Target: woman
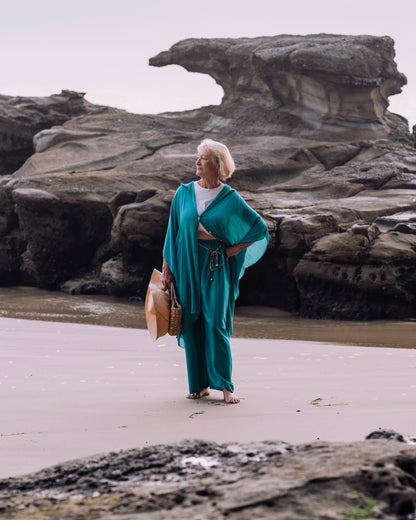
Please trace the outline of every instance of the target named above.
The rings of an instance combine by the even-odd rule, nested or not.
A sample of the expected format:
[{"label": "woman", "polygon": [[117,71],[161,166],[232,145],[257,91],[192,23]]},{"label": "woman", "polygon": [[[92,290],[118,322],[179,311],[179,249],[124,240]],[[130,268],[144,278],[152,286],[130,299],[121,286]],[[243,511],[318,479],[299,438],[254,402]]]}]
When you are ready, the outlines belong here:
[{"label": "woman", "polygon": [[199,144],[196,165],[196,175],[201,179],[179,187],[172,202],[169,223],[163,253],[162,283],[165,290],[174,282],[178,298],[182,306],[183,320],[182,334],[178,337],[178,344],[185,348],[189,388],[188,398],[195,399],[208,395],[210,388],[222,391],[226,403],[239,403],[231,378],[232,363],[229,338],[232,334],[232,323],[235,301],[238,295],[238,283],[244,272],[245,268],[253,264],[263,255],[268,243],[268,231],[266,225],[259,215],[246,204],[236,191],[223,183],[235,171],[234,162],[227,147],[223,144],[206,138]]}]

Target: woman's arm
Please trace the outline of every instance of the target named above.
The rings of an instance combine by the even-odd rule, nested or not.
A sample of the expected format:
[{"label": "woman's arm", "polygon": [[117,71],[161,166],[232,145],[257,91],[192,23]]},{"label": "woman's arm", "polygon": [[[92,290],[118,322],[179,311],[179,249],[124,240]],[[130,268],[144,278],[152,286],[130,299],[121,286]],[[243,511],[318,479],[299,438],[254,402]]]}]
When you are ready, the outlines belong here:
[{"label": "woman's arm", "polygon": [[169,289],[172,283],[174,283],[174,278],[169,266],[166,261],[167,260],[163,259],[162,274],[161,280],[163,288],[163,290],[165,290]]},{"label": "woman's arm", "polygon": [[225,252],[227,259],[238,254],[239,253],[250,246],[253,243],[247,243],[245,244],[237,244],[233,246],[229,246],[225,248]]}]

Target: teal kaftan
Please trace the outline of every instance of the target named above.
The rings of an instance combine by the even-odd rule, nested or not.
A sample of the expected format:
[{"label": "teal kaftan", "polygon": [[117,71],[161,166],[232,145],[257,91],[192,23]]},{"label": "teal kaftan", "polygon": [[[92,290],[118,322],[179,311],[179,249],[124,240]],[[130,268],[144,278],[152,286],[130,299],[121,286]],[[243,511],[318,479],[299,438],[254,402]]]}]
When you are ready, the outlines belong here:
[{"label": "teal kaftan", "polygon": [[[180,186],[175,195],[171,206],[169,223],[163,251],[163,255],[174,277],[177,295],[183,310],[183,328],[178,340],[179,345],[186,348],[190,392],[197,392],[206,386],[220,390],[224,388],[234,389],[230,380],[231,370],[231,359],[228,339],[232,332],[232,325],[235,301],[238,295],[238,284],[246,268],[258,261],[266,250],[269,236],[266,224],[256,212],[250,208],[235,190],[226,185],[200,216],[197,212],[193,182]],[[208,370],[208,375],[201,375],[200,364],[204,364],[200,359],[191,361],[195,349],[207,352],[207,364],[217,367]],[[248,248],[226,260],[224,250],[226,246],[251,243]],[[221,253],[214,257],[216,265],[211,282],[210,275],[210,252],[200,244],[204,244],[211,249],[221,248]],[[198,241],[197,235],[199,222],[217,241]],[[201,317],[205,318],[205,324],[201,326]],[[220,374],[225,370],[229,375]],[[228,345],[221,346],[225,341]],[[224,358],[223,364],[220,358]]]}]

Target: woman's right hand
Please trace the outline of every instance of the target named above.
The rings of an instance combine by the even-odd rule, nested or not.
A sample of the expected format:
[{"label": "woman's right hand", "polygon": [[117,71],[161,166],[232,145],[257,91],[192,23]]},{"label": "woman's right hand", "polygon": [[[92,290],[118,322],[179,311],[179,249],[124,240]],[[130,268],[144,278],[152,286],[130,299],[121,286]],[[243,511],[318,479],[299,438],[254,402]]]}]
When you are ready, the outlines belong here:
[{"label": "woman's right hand", "polygon": [[163,290],[168,290],[174,282],[174,278],[168,265],[164,259],[163,262],[161,281]]}]

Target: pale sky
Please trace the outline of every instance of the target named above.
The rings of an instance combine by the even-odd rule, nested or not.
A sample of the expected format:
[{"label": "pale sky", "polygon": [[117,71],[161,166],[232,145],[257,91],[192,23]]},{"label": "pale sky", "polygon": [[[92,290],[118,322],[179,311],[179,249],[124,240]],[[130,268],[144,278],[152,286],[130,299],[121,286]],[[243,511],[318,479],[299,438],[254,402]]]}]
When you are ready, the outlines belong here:
[{"label": "pale sky", "polygon": [[408,118],[411,125],[416,124],[416,38],[415,34],[416,0],[232,0],[211,0],[207,2],[190,0],[2,0],[0,11],[0,42],[1,72],[0,95],[45,96],[66,89],[86,92],[88,101],[122,108],[135,113],[153,113],[188,109],[221,102],[222,90],[209,75],[190,73],[178,66],[157,68],[148,66],[148,59],[182,39],[193,37],[249,37],[284,34],[314,34],[319,33],[389,35],[395,40],[396,60],[399,70],[407,76],[408,82],[401,95],[392,96],[390,110]]}]

